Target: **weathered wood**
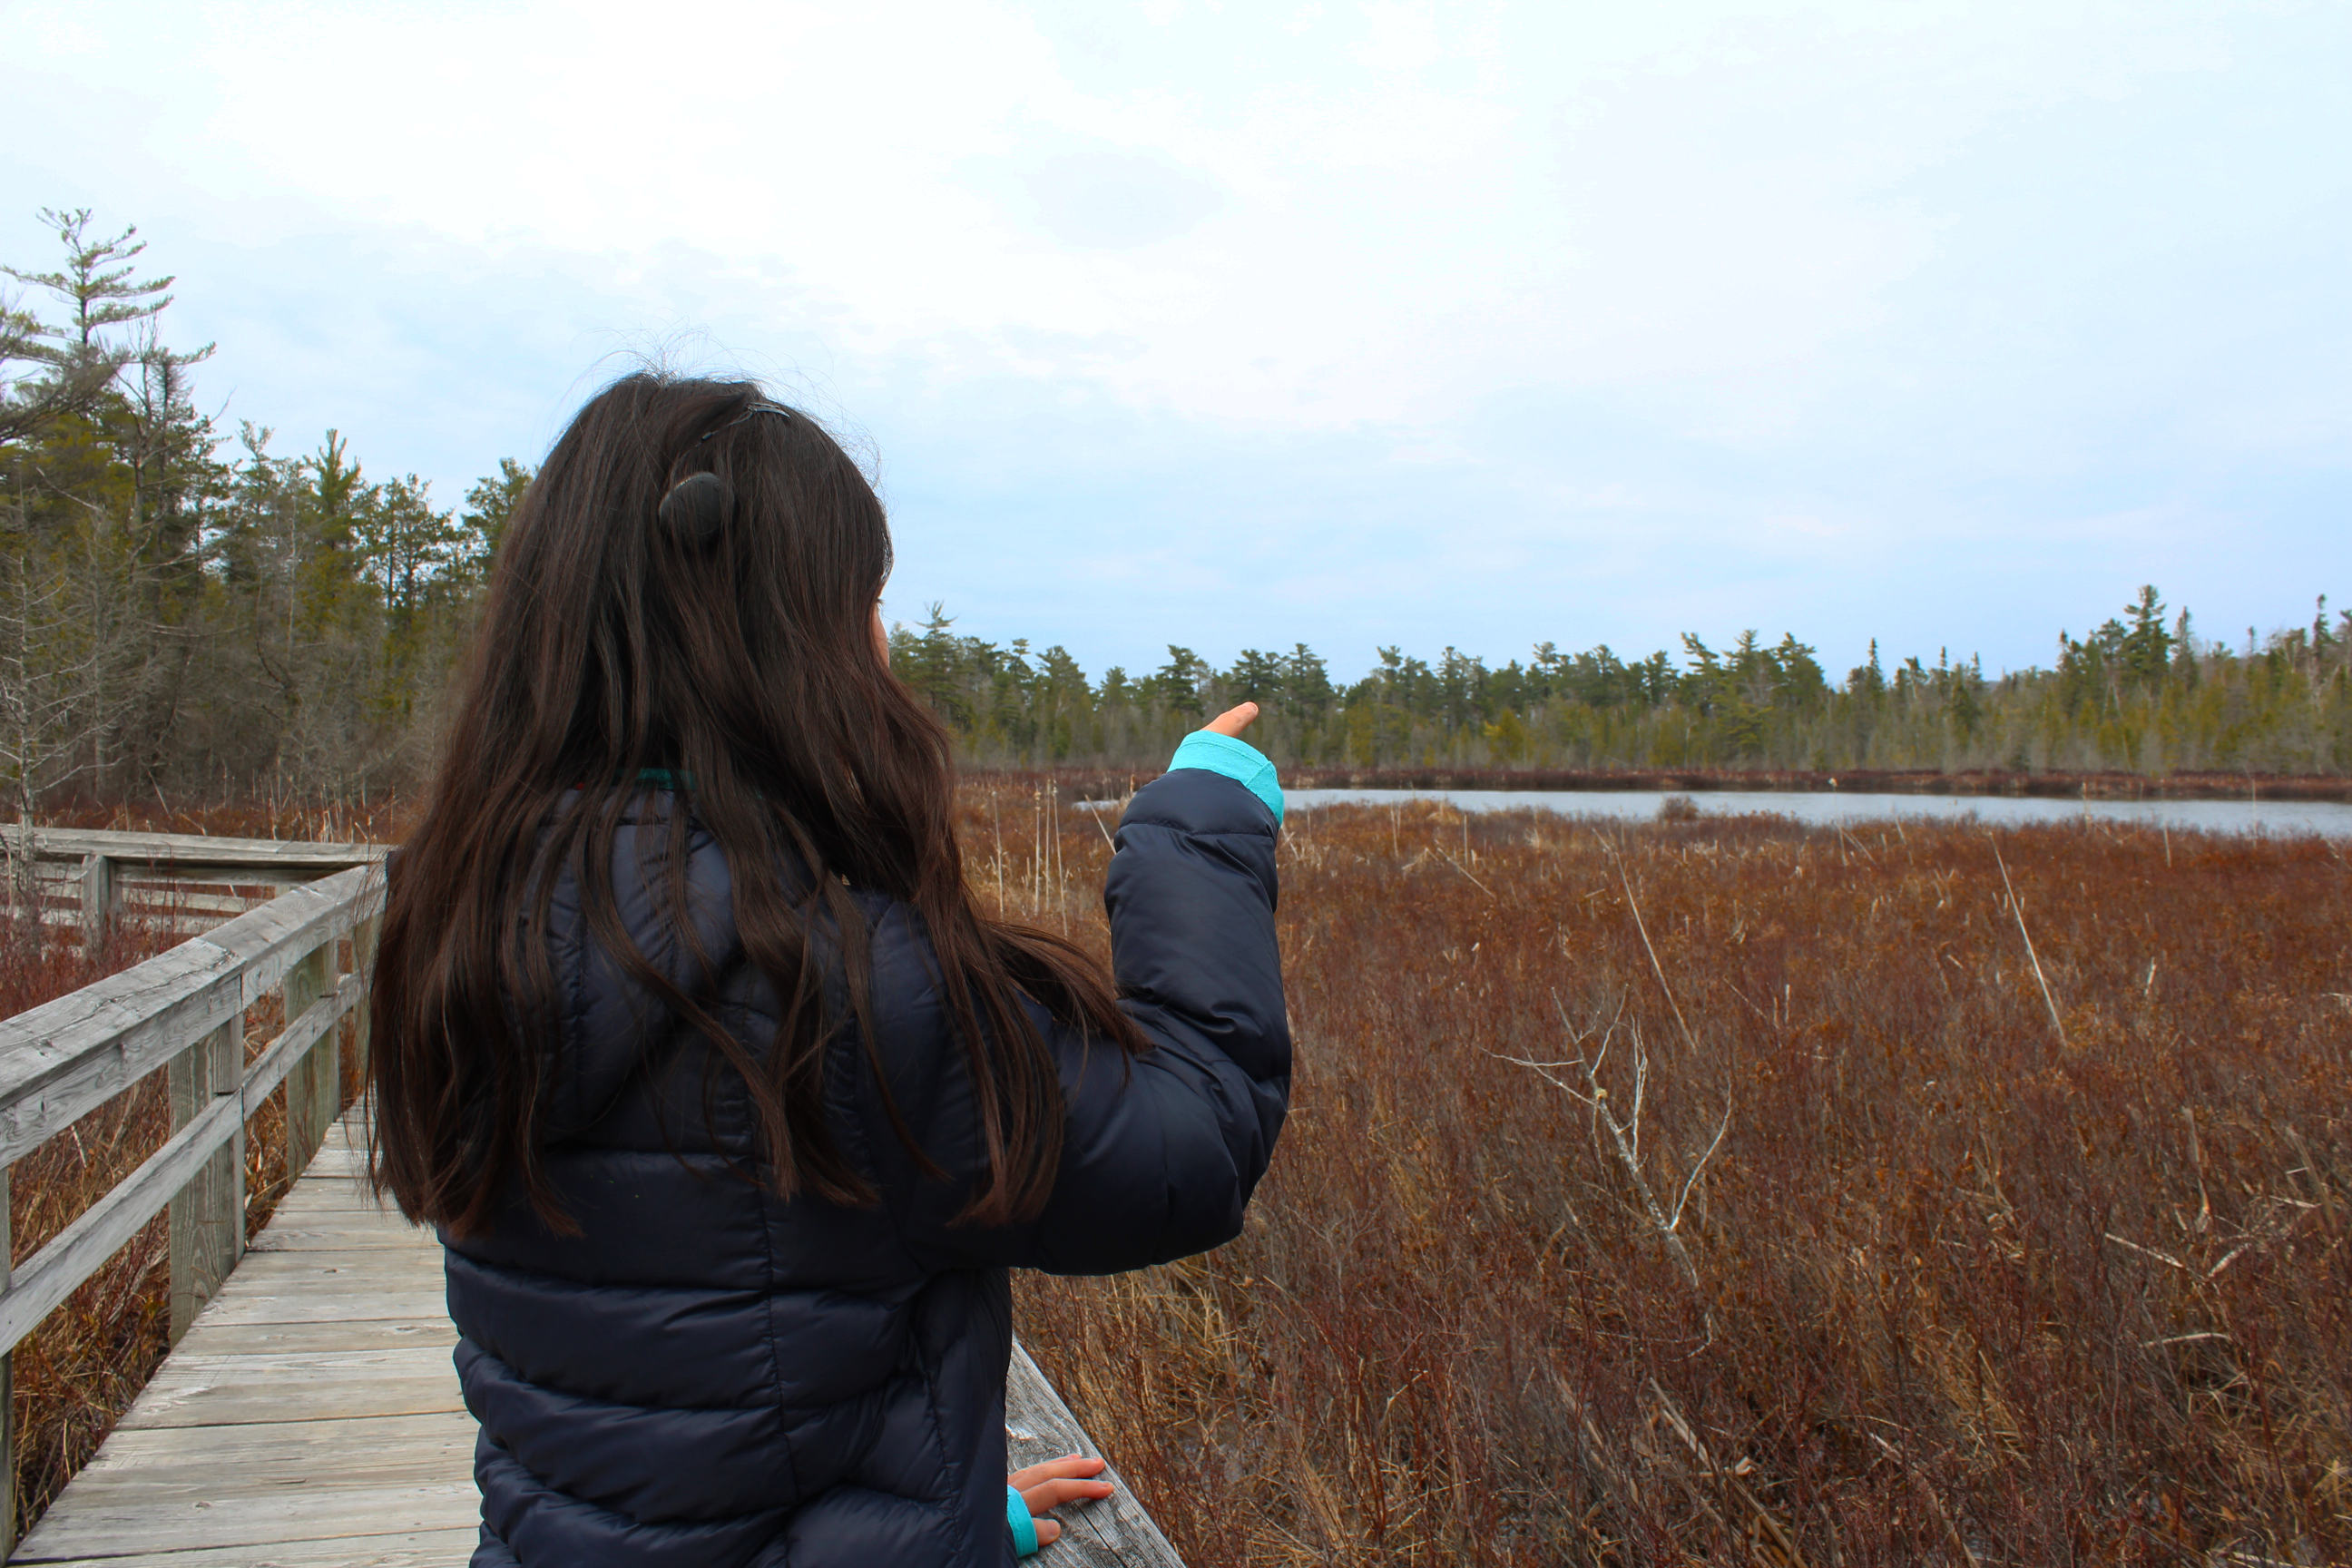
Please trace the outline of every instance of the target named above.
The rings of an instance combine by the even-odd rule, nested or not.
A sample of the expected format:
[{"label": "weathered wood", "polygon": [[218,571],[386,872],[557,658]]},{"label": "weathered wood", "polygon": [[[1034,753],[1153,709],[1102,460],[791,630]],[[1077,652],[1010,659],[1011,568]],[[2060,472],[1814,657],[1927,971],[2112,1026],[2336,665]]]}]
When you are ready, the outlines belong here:
[{"label": "weathered wood", "polygon": [[[344,1230],[372,1220],[376,1233],[363,1247],[257,1253],[238,1267],[83,1473],[26,1538],[16,1563],[233,1565],[406,1563],[418,1568],[457,1568],[471,1552],[479,1507],[469,1472],[474,1426],[463,1411],[449,1352],[456,1338],[441,1296],[441,1251],[433,1235],[382,1210],[340,1205],[330,1211]],[[306,1173],[288,1197],[293,1207],[322,1185],[343,1193],[348,1178]],[[331,1166],[353,1141],[340,1126],[322,1157]]]},{"label": "weathered wood", "polygon": [[370,1197],[357,1178],[340,1177],[318,1192],[296,1192],[282,1199],[274,1215],[290,1222],[297,1215],[334,1215],[390,1213],[389,1207]]},{"label": "weathered wood", "polygon": [[[247,1071],[242,1088],[248,1117],[258,1110],[264,1098],[290,1075],[311,1050],[331,1035],[341,1017],[361,993],[357,978],[345,975],[331,994],[314,1002],[273,1039]],[[291,1168],[304,1168],[298,1160]]]},{"label": "weathered wood", "polygon": [[[169,1338],[176,1344],[204,1304],[210,1300],[243,1253],[245,1203],[245,1115],[238,1116],[230,1137],[214,1152],[170,1203]],[[169,1079],[169,1102],[173,1130],[182,1129],[221,1097],[241,1097],[243,1075],[241,1032],[236,1023],[223,1025],[172,1060]]]},{"label": "weathered wood", "polygon": [[[340,1054],[332,1029],[296,1060],[287,1079],[286,1135],[288,1142],[287,1169],[304,1170],[319,1151],[340,1110]],[[331,990],[332,942],[323,944],[288,968],[283,984],[284,1016],[290,1020],[306,1013]]]},{"label": "weathered wood", "polygon": [[205,1348],[219,1353],[342,1353],[435,1345],[446,1355],[457,1345],[457,1334],[444,1310],[434,1314],[375,1319],[333,1319],[295,1323],[253,1323],[205,1322]]},{"label": "weathered wood", "polygon": [[314,1213],[294,1217],[290,1226],[274,1226],[262,1237],[256,1238],[248,1250],[253,1253],[299,1252],[380,1247],[392,1248],[406,1245],[380,1236],[381,1219],[373,1214],[354,1211],[348,1218],[344,1215]]},{"label": "weathered wood", "polygon": [[10,1350],[172,1200],[242,1119],[242,1108],[236,1097],[221,1097],[198,1114],[119,1184],[105,1194],[12,1275],[6,1293],[0,1296],[0,1350]]},{"label": "weathered wood", "polygon": [[209,836],[42,827],[30,829],[30,849],[22,848],[27,831],[16,824],[0,824],[0,838],[13,852],[37,859],[79,859],[90,854],[100,854],[119,862],[183,868],[299,868],[318,871],[340,870],[380,860],[388,851],[385,845],[218,837]]},{"label": "weathered wood", "polygon": [[[382,915],[370,916],[357,922],[352,931],[352,973],[362,978],[363,988],[373,975],[377,944],[381,930]],[[353,1032],[355,1068],[362,1084],[368,1082],[371,1016],[364,995],[355,1004]]]},{"label": "weathered wood", "polygon": [[302,1542],[276,1542],[201,1550],[108,1556],[92,1568],[463,1568],[478,1542],[478,1526],[470,1523],[462,1528],[376,1535],[343,1535]]},{"label": "weathered wood", "polygon": [[[134,1496],[140,1493],[223,1496],[266,1494],[306,1482],[320,1474],[322,1429],[316,1422],[289,1418],[207,1428],[143,1427],[128,1429],[74,1479],[82,1496]],[[460,1410],[415,1415],[355,1417],[341,1425],[332,1449],[334,1479],[357,1483],[413,1483],[421,1479],[445,1479],[467,1468],[478,1430],[471,1417]]]},{"label": "weathered wood", "polygon": [[[338,1250],[271,1250],[252,1252],[239,1277],[253,1289],[316,1297],[348,1294],[377,1294],[417,1278],[413,1254],[401,1247],[381,1247]],[[353,1316],[373,1316],[362,1310]]]},{"label": "weathered wood", "polygon": [[[148,1160],[96,1202],[26,1263],[0,1297],[0,1352],[10,1349],[173,1198],[225,1144],[241,1145],[245,1121],[278,1079],[324,1036],[330,1043],[338,1009],[358,993],[355,982],[314,1003],[264,1054],[243,1080],[240,1092],[213,1096]],[[241,1203],[234,1226],[242,1233]]]},{"label": "weathered wood", "polygon": [[387,1319],[414,1319],[449,1310],[449,1295],[437,1274],[428,1285],[421,1281],[415,1290],[364,1290],[352,1296],[303,1289],[268,1295],[229,1295],[224,1291],[196,1322],[232,1323],[346,1323],[360,1311]]},{"label": "weathered wood", "polygon": [[359,868],[298,889],[145,963],[0,1023],[0,1163],[12,1163],[164,1063],[196,1039],[233,1019],[279,983],[290,963],[342,935],[382,904],[381,876],[371,868]]},{"label": "weathered wood", "polygon": [[16,1561],[21,1563],[102,1561],[111,1566],[124,1552],[202,1550],[431,1530],[453,1530],[478,1522],[478,1496],[469,1473],[447,1479],[403,1485],[344,1486],[324,1478],[315,1486],[289,1485],[277,1498],[236,1497],[159,1506],[142,1499],[79,1508],[54,1527],[47,1516],[28,1536]]},{"label": "weathered wood", "polygon": [[200,1036],[242,1016],[245,1005],[236,957],[198,938],[62,998],[0,1021],[0,1159],[15,1162],[131,1085]]},{"label": "weathered wood", "polygon": [[464,1408],[447,1345],[428,1344],[363,1352],[289,1352],[273,1355],[176,1356],[167,1361],[121,1426],[124,1430],[237,1426],[258,1421],[335,1422],[365,1416],[462,1413]]},{"label": "weathered wood", "polygon": [[[1112,1466],[1101,1475],[1118,1489],[1100,1502],[1070,1505],[1055,1513],[1066,1528],[1062,1539],[1039,1556],[1039,1563],[1090,1568],[1181,1568],[1181,1560]],[[1009,1467],[1015,1469],[1072,1454],[1104,1458],[1024,1348],[1016,1340],[1013,1347],[1006,1394],[1006,1424]]]},{"label": "weathered wood", "polygon": [[[255,888],[274,890],[314,882],[325,875],[365,861],[313,866],[266,863],[248,866],[236,864],[191,867],[171,859],[126,858],[110,855],[117,894],[141,889],[163,894],[189,888]],[[82,865],[87,856],[30,862],[33,877],[57,896],[78,899]]]},{"label": "weathered wood", "polygon": [[[367,1167],[367,1158],[364,1147],[342,1144],[332,1141],[331,1133],[331,1141],[323,1144],[312,1162],[310,1173],[326,1176],[348,1176],[355,1181],[364,1176]],[[359,986],[353,976],[344,976],[341,984],[353,987],[354,1004],[359,994]]]},{"label": "weathered wood", "polygon": [[114,908],[113,863],[104,853],[89,853],[82,856],[80,876],[80,925],[85,949],[95,949],[103,939]]}]

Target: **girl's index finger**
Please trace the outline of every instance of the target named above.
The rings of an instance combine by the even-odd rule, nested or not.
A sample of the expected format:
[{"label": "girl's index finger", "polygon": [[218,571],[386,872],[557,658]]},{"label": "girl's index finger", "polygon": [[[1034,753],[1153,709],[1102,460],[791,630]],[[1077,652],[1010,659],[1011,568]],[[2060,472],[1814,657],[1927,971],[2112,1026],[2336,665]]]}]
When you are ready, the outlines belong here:
[{"label": "girl's index finger", "polygon": [[1207,731],[1236,739],[1259,715],[1259,707],[1255,701],[1245,701],[1211,720],[1202,727]]}]

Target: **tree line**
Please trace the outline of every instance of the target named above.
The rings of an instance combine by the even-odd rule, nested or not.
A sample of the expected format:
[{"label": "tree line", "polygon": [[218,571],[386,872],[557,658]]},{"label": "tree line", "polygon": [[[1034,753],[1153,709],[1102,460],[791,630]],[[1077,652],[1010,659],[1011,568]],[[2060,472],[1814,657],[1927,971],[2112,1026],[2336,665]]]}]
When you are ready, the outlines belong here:
[{"label": "tree line", "polygon": [[1979,658],[1885,661],[1874,640],[1866,662],[1832,679],[1813,647],[1787,634],[1772,644],[1748,630],[1719,647],[1685,633],[1680,652],[1627,658],[1604,645],[1570,654],[1548,642],[1498,667],[1449,647],[1433,662],[1383,646],[1372,668],[1353,682],[1334,681],[1325,660],[1303,644],[1284,654],[1249,648],[1221,670],[1187,647],[1171,646],[1167,663],[1139,677],[1113,667],[1092,683],[1066,649],[959,637],[939,605],[920,626],[893,631],[894,664],[955,730],[966,756],[986,765],[1149,767],[1204,715],[1242,700],[1258,701],[1265,714],[1250,736],[1279,762],[1335,769],[1836,770],[2212,772],[2335,775],[2352,772],[2352,611],[2330,616],[2324,596],[2311,624],[2230,645],[2204,638],[2149,585],[2121,613],[2080,637],[2061,633],[2054,667],[1987,676]]},{"label": "tree line", "polygon": [[[68,799],[375,799],[413,785],[429,763],[449,673],[468,641],[500,535],[533,472],[510,458],[446,506],[415,475],[371,478],[338,431],[295,454],[250,421],[226,431],[195,402],[193,375],[213,347],[171,348],[160,330],[173,279],[143,275],[135,228],[109,235],[77,210],[43,213],[63,252],[54,270],[3,269],[25,292],[0,299],[0,784],[21,821]],[[1499,666],[1451,647],[1431,661],[1386,647],[1360,679],[1339,679],[1310,647],[1244,651],[1224,668],[1180,646],[1156,669],[1088,674],[1064,647],[961,637],[942,606],[891,635],[896,668],[948,722],[971,766],[1153,768],[1202,716],[1245,699],[1266,710],[1252,737],[1284,763],[1348,768],[2221,770],[2341,775],[2352,767],[2352,613],[2231,645],[2203,637],[2152,588],[2084,637],[2061,636],[2053,667],[1987,677],[1978,660],[1869,659],[1833,679],[1812,646],[1745,632],[1720,647],[1686,634],[1679,649],[1635,657],[1544,644]]]}]

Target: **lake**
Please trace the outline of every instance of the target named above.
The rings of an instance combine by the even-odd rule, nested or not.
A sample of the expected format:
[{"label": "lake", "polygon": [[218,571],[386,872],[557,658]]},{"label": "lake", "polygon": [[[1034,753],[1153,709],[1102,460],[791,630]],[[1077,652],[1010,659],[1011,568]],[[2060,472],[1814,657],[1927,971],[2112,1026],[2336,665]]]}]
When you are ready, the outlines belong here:
[{"label": "lake", "polygon": [[[1991,826],[2091,820],[2196,831],[2352,837],[2352,803],[2259,800],[2089,801],[2040,797],[1764,791],[1675,791],[1706,816],[1778,814],[1816,826],[1901,819],[1977,820]],[[1351,789],[1286,790],[1286,809],[1298,811],[1336,805],[1386,805],[1433,801],[1472,811],[1534,809],[1622,820],[1654,820],[1667,795],[1651,791],[1518,791]]]}]

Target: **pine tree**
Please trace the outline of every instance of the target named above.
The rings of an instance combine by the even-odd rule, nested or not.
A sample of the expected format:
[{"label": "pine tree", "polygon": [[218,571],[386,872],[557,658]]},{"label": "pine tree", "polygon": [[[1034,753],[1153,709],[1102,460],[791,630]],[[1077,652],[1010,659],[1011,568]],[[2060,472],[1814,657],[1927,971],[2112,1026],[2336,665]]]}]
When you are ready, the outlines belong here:
[{"label": "pine tree", "polygon": [[[131,264],[146,248],[133,226],[109,239],[91,239],[87,233],[92,214],[87,209],[42,209],[38,217],[56,233],[66,252],[64,267],[41,273],[0,265],[0,273],[58,296],[72,307],[69,322],[54,326],[12,302],[0,302],[0,373],[12,362],[34,367],[25,374],[11,375],[0,391],[0,441],[18,439],[59,417],[89,412],[113,385],[120,373],[140,356],[138,345],[110,341],[107,329],[151,321],[171,302],[171,277],[140,281]],[[191,363],[210,354],[210,345],[179,363]]]},{"label": "pine tree", "polygon": [[509,457],[499,459],[497,475],[478,480],[467,491],[458,521],[463,534],[454,563],[455,574],[467,581],[486,582],[504,534],[537,471]]}]

